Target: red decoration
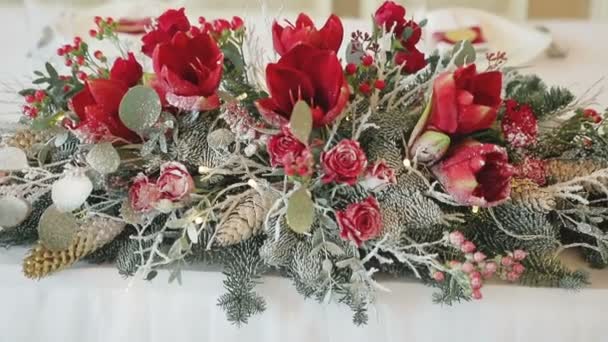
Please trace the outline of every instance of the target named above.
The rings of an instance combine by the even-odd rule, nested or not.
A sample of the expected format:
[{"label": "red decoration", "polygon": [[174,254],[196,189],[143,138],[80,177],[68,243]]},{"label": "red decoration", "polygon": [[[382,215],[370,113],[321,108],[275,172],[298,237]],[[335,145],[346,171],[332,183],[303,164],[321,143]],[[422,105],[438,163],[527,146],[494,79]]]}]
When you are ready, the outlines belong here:
[{"label": "red decoration", "polygon": [[356,184],[359,178],[365,170],[367,165],[367,159],[365,153],[360,147],[359,142],[345,139],[341,141],[333,148],[328,151],[321,154],[321,163],[323,168],[324,174],[322,179],[324,183],[329,183],[334,182],[352,185]]},{"label": "red decoration", "polygon": [[527,147],[533,145],[537,142],[538,129],[537,120],[530,106],[526,105],[521,105],[513,100],[505,100],[506,108],[504,117],[501,124],[504,137],[507,142],[512,146],[518,148]]},{"label": "red decoration", "polygon": [[378,202],[374,197],[369,197],[362,202],[349,205],[346,210],[336,212],[336,216],[340,230],[340,235],[343,239],[353,241],[358,247],[364,242],[378,236],[382,229],[383,224]]}]

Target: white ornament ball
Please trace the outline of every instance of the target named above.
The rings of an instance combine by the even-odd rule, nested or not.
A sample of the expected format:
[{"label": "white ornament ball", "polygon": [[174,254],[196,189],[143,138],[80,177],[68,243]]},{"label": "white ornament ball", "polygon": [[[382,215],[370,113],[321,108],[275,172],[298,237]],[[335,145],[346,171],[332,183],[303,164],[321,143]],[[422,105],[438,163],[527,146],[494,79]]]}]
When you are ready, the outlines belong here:
[{"label": "white ornament ball", "polygon": [[84,173],[79,172],[77,173],[72,173],[68,174],[53,184],[51,196],[56,209],[62,212],[70,212],[77,209],[87,200],[93,189],[93,185],[91,181]]},{"label": "white ornament ball", "polygon": [[7,196],[0,198],[0,227],[7,228],[12,228],[22,223],[29,215],[31,211],[31,207],[29,203],[22,199],[12,196]]}]

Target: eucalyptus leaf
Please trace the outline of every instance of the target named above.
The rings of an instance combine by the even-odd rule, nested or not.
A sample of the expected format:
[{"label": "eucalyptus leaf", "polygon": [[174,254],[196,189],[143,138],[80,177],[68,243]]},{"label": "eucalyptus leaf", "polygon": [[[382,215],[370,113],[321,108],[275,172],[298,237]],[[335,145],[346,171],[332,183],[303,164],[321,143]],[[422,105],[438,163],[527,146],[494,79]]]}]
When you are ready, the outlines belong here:
[{"label": "eucalyptus leaf", "polygon": [[291,195],[288,201],[287,214],[286,216],[288,225],[294,232],[302,234],[310,232],[314,219],[315,214],[313,201],[312,201],[310,193],[306,188],[302,187]]},{"label": "eucalyptus leaf", "polygon": [[38,228],[39,240],[45,247],[53,251],[59,251],[68,249],[73,242],[79,229],[79,224],[76,218],[70,213],[63,212],[59,210],[53,205],[46,209],[39,221]]},{"label": "eucalyptus leaf", "polygon": [[476,59],[476,52],[471,42],[467,40],[463,40],[455,44],[452,52],[454,64],[457,66],[461,66],[469,64],[474,63]]},{"label": "eucalyptus leaf", "polygon": [[86,160],[92,168],[102,174],[108,174],[114,172],[119,169],[120,163],[120,157],[118,153],[111,143],[107,142],[95,145],[89,152],[86,157]]},{"label": "eucalyptus leaf", "polygon": [[300,99],[295,105],[291,115],[290,124],[290,129],[293,135],[304,144],[307,144],[312,130],[313,124],[312,111],[308,104],[304,101]]},{"label": "eucalyptus leaf", "polygon": [[150,128],[156,123],[160,116],[162,109],[160,98],[154,89],[144,86],[135,86],[128,91],[123,98],[120,104],[119,111],[119,117],[126,127],[136,132],[141,133]]},{"label": "eucalyptus leaf", "polygon": [[148,281],[150,281],[154,279],[158,274],[159,273],[155,270],[150,271],[146,276],[145,279]]}]

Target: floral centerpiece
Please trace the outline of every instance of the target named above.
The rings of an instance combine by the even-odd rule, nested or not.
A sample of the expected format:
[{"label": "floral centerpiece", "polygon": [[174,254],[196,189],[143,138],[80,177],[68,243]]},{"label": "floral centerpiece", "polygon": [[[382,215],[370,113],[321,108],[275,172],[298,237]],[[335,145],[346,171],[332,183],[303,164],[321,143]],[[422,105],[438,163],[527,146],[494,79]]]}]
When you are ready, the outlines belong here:
[{"label": "floral centerpiece", "polygon": [[[605,114],[588,107],[590,99],[577,99],[565,88],[546,86],[538,77],[522,75],[514,68],[506,68],[507,56],[501,52],[488,53],[480,59],[470,41],[457,42],[449,55],[425,54],[418,49],[425,23],[408,19],[405,8],[388,0],[374,13],[371,31],[345,34],[340,18],[331,15],[321,28],[303,13],[293,23],[276,21],[269,30],[277,57],[268,64],[242,18],[190,21],[183,10],[169,10],[156,19],[132,23],[97,17],[90,38],[113,42],[121,56],[112,60],[79,37],[58,49],[69,71],[65,75],[49,64],[35,75],[32,89],[23,89],[23,128],[4,137],[0,151],[0,245],[34,244],[23,264],[24,275],[38,280],[80,261],[115,263],[121,274],[151,280],[167,269],[170,281],[180,281],[183,266],[198,262],[223,265],[226,291],[217,301],[232,322],[239,324],[265,309],[265,301],[254,290],[264,273],[273,272],[292,279],[296,291],[322,302],[341,302],[353,309],[355,324],[364,324],[377,292],[387,290],[377,276],[414,277],[438,290],[433,300],[445,303],[482,298],[483,283],[492,278],[532,285],[578,288],[587,284],[586,273],[566,268],[557,257],[565,249],[577,246],[594,267],[608,266],[608,143]],[[118,32],[138,33],[145,27],[140,51],[128,51],[122,43]]]}]

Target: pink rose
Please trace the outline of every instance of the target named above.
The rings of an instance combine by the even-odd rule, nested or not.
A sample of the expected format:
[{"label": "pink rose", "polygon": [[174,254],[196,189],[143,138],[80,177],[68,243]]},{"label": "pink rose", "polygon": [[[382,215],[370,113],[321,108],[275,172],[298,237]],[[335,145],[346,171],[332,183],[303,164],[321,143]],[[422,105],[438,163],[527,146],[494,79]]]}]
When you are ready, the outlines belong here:
[{"label": "pink rose", "polygon": [[137,212],[145,212],[150,211],[153,207],[161,198],[161,193],[159,187],[155,184],[149,181],[148,177],[140,173],[135,179],[129,190],[129,201],[133,210]]},{"label": "pink rose", "polygon": [[383,188],[389,184],[395,184],[396,182],[395,172],[392,168],[388,166],[384,160],[381,160],[368,167],[367,172],[365,178],[362,182],[361,185],[367,189],[372,190],[379,190]]},{"label": "pink rose", "polygon": [[472,140],[468,140],[453,148],[443,160],[432,168],[433,173],[453,198],[460,204],[467,205],[485,207],[495,206],[507,200],[510,195],[510,186],[514,168],[508,162],[507,152],[501,147],[490,144],[484,144]]},{"label": "pink rose", "polygon": [[161,166],[161,173],[157,182],[158,188],[160,189],[163,199],[168,199],[172,201],[178,201],[190,194],[194,188],[194,181],[184,165],[176,162],[168,162]]},{"label": "pink rose", "polygon": [[515,260],[520,261],[526,258],[528,254],[528,253],[520,249],[513,251],[513,256]]},{"label": "pink rose", "polygon": [[328,151],[321,154],[321,162],[324,171],[323,182],[326,183],[334,182],[352,185],[356,184],[359,177],[364,171],[367,165],[367,157],[357,141],[345,139],[339,142],[335,147]]},{"label": "pink rose", "polygon": [[358,247],[365,241],[375,238],[380,234],[383,224],[378,202],[374,197],[369,197],[362,202],[349,205],[346,210],[336,212],[337,220],[341,230],[340,235],[343,239],[353,241]]}]

